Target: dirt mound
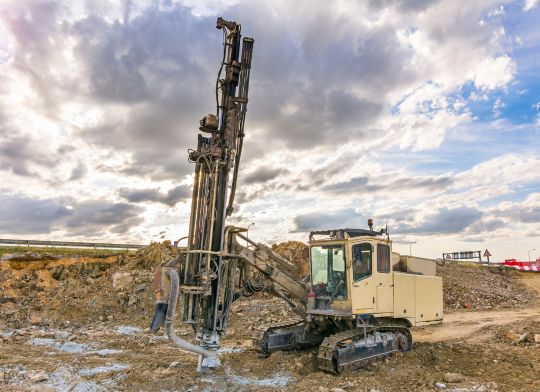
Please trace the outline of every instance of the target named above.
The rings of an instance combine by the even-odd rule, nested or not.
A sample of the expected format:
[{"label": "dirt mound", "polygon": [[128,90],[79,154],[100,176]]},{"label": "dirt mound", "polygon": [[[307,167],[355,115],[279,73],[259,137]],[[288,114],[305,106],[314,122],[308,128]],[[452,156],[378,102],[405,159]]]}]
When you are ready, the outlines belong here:
[{"label": "dirt mound", "polygon": [[476,265],[463,265],[448,262],[443,266],[437,266],[437,275],[443,277],[443,293],[445,310],[471,309],[478,310],[503,309],[528,306],[537,300],[537,293],[525,285],[520,278],[520,273],[514,270]]},{"label": "dirt mound", "polygon": [[277,253],[281,256],[286,258],[298,267],[298,272],[301,276],[305,276],[309,274],[309,249],[307,245],[301,242],[297,241],[289,241],[281,243],[272,245],[272,250]]},{"label": "dirt mound", "polygon": [[22,257],[11,257],[3,259],[0,265],[0,280],[3,284],[0,288],[0,320],[16,328],[29,323],[53,325],[67,321],[74,323],[83,323],[91,320],[100,321],[123,320],[140,325],[148,322],[153,311],[154,301],[151,285],[154,266],[165,262],[179,253],[169,242],[152,244],[134,253],[121,253],[117,255],[102,257],[71,257],[67,258],[47,257],[31,257],[25,253]]},{"label": "dirt mound", "polygon": [[[125,320],[138,325],[147,324],[153,312],[154,301],[151,285],[154,267],[164,263],[178,255],[178,250],[168,242],[152,244],[134,253],[122,253],[115,255],[97,255],[93,257],[52,257],[22,253],[22,258],[15,255],[4,257],[0,263],[0,320],[14,327],[29,324],[53,324],[66,321],[82,323],[92,320]],[[512,270],[499,270],[495,268],[465,266],[448,263],[438,269],[438,274],[443,277],[445,310],[450,311],[460,309],[499,309],[526,306],[537,299],[536,292],[522,283],[520,274]],[[308,246],[300,242],[290,241],[272,246],[273,250],[292,261],[303,275],[308,273]],[[283,306],[267,298],[258,302],[238,302],[240,312],[243,306],[255,307],[266,312],[264,318],[280,320],[289,316],[287,311],[282,313]],[[247,327],[247,323],[239,328]]]},{"label": "dirt mound", "polygon": [[134,256],[129,257],[129,263],[134,267],[146,269],[152,268],[157,265],[162,265],[178,255],[179,250],[172,245],[170,241],[167,240],[162,243],[152,243],[148,246],[138,250]]}]

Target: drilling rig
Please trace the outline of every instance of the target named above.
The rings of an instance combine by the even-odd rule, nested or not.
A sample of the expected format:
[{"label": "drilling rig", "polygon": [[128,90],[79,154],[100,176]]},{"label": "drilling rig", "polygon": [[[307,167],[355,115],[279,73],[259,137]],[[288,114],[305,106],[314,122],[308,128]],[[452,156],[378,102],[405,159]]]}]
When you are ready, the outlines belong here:
[{"label": "drilling rig", "polygon": [[[299,276],[295,265],[272,251],[268,246],[252,241],[245,235],[246,229],[226,224],[226,218],[232,214],[242,150],[254,39],[241,37],[241,25],[218,17],[216,27],[223,32],[223,55],[216,83],[216,113],[205,116],[200,122],[197,149],[189,151],[189,159],[195,166],[194,180],[187,245],[178,256],[156,270],[154,284],[156,296],[156,309],[150,328],[155,331],[164,326],[171,342],[179,348],[199,355],[198,370],[202,372],[219,366],[218,352],[221,337],[226,331],[232,303],[240,297],[248,297],[259,291],[271,293],[289,304],[297,316],[282,323],[256,327],[255,344],[263,357],[277,351],[319,347],[318,364],[321,369],[335,373],[356,368],[368,361],[398,351],[407,351],[413,347],[409,327],[442,322],[442,280],[435,276],[434,260],[403,256],[392,252],[392,242],[386,229],[375,231],[370,220],[368,229],[338,229],[311,232],[309,241],[311,274],[307,279]],[[197,343],[191,343],[177,336],[173,327],[176,318],[193,327]]]}]

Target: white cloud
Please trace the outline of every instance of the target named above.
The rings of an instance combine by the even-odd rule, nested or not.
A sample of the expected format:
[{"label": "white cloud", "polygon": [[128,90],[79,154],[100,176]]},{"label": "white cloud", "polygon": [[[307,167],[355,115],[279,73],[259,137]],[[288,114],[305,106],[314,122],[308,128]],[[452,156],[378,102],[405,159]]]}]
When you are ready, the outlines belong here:
[{"label": "white cloud", "polygon": [[478,164],[470,169],[456,175],[456,187],[470,188],[481,186],[488,186],[501,189],[505,186],[516,189],[522,184],[540,180],[540,171],[537,170],[540,165],[540,159],[533,154],[525,155],[511,153],[502,155]]},{"label": "white cloud", "polygon": [[[189,210],[168,192],[190,184],[192,167],[186,161],[186,149],[195,146],[197,119],[214,108],[213,86],[217,69],[221,36],[214,29],[214,16],[222,12],[236,16],[243,25],[243,34],[254,36],[256,43],[240,183],[238,223],[256,221],[255,233],[268,240],[287,239],[298,215],[311,216],[320,211],[356,211],[361,226],[366,215],[388,216],[396,226],[406,220],[420,224],[458,211],[463,219],[490,212],[481,204],[515,191],[522,184],[537,181],[534,157],[516,152],[469,165],[458,169],[437,168],[436,156],[456,129],[474,126],[477,120],[470,106],[484,104],[515,81],[518,68],[508,41],[504,16],[513,11],[492,0],[467,4],[454,2],[338,2],[330,6],[324,1],[199,2],[190,1],[149,4],[145,1],[44,3],[27,0],[3,9],[0,25],[0,142],[2,179],[19,197],[57,201],[64,198],[87,214],[93,200],[130,204],[143,221],[132,220],[133,229],[116,228],[129,239],[156,239],[163,230],[172,238],[185,231]],[[482,216],[469,235],[494,225],[493,216]],[[503,106],[499,99],[492,109],[497,113]],[[462,139],[468,148],[477,140]],[[420,152],[426,152],[426,162],[420,162]],[[41,24],[27,22],[31,19],[48,21]]]},{"label": "white cloud", "polygon": [[532,10],[537,4],[537,0],[525,0],[524,7],[523,5],[523,10],[526,12]]},{"label": "white cloud", "polygon": [[478,88],[495,89],[505,87],[513,78],[516,71],[516,66],[514,61],[507,55],[503,55],[495,58],[487,58],[477,64],[473,71],[474,73],[474,82]]}]

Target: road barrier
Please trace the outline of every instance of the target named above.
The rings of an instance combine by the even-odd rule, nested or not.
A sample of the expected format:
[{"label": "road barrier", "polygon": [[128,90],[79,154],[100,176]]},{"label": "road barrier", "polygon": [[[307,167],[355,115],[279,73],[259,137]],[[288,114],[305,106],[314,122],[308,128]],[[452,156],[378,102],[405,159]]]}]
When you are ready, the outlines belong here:
[{"label": "road barrier", "polygon": [[517,270],[524,271],[540,272],[540,266],[536,266],[530,265],[531,266],[517,265],[509,265],[502,263],[498,265],[500,265],[508,268],[512,268]]},{"label": "road barrier", "polygon": [[0,239],[0,245],[30,246],[49,247],[83,248],[106,249],[139,249],[144,247],[147,245],[129,244],[103,243],[85,242],[50,241],[36,240],[8,239]]}]

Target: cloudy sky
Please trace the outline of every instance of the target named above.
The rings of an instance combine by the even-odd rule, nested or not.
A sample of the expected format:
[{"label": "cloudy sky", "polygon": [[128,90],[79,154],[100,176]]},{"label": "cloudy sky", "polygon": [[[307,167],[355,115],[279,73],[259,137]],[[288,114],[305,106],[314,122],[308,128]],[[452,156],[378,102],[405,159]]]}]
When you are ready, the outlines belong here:
[{"label": "cloudy sky", "polygon": [[148,1],[52,1],[2,0],[0,4],[0,237],[62,240],[88,240],[145,243],[154,240],[179,238],[187,232],[193,166],[187,160],[187,149],[195,147],[199,119],[214,109],[214,84],[221,53],[221,34],[214,28],[217,15],[241,22],[243,34],[255,38],[255,46],[245,141],[236,211],[231,222],[252,226],[250,236],[260,241],[306,240],[310,229],[366,226],[367,217],[374,218],[376,227],[388,223],[397,251],[408,252],[410,241],[415,254],[436,257],[446,251],[490,249],[495,259],[510,257],[527,258],[527,250],[540,247],[540,7],[536,1],[433,1],[429,0],[315,1],[160,0]]}]

